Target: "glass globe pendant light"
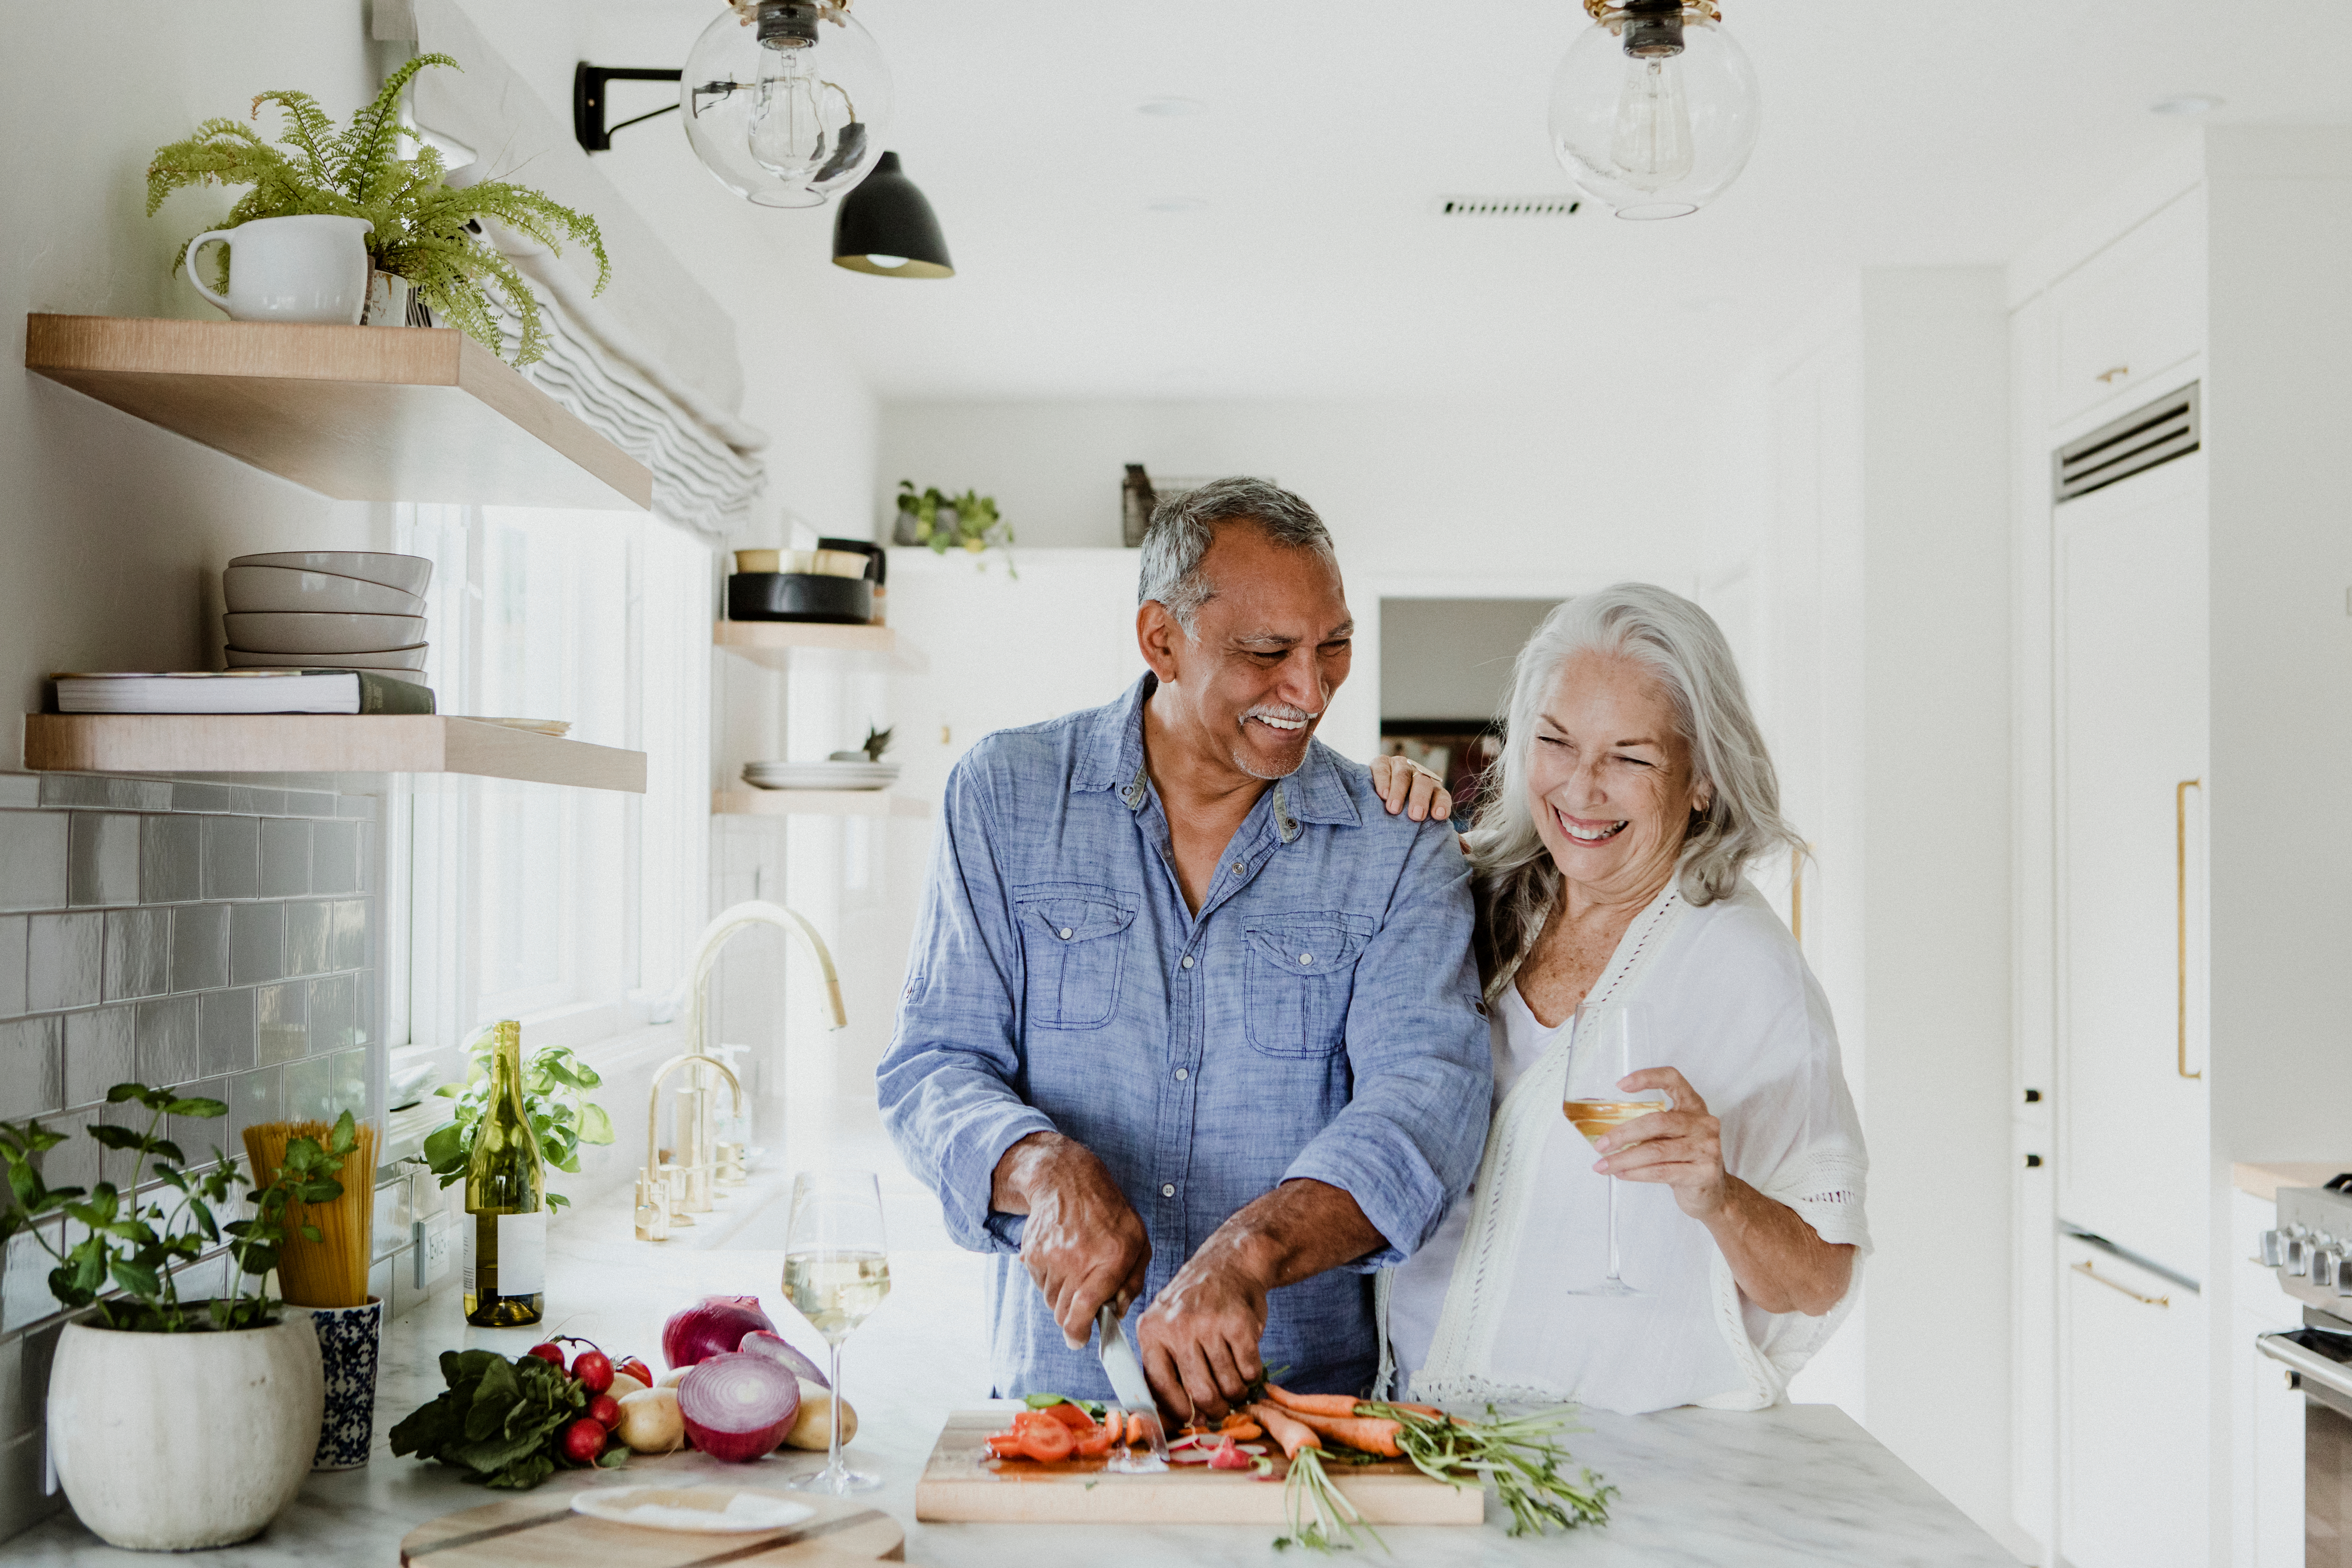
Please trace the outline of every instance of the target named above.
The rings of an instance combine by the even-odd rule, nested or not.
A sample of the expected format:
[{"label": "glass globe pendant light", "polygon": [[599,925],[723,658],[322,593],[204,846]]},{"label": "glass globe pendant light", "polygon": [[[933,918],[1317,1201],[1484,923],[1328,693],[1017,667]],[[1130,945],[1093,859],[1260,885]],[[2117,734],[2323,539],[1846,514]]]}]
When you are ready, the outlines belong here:
[{"label": "glass globe pendant light", "polygon": [[1723,26],[1717,0],[1584,0],[1595,25],[1579,37],[1555,72],[1549,106],[1549,129],[1555,154],[1584,194],[1629,220],[1686,216],[1719,195],[1742,172],[1757,140],[1761,119],[1757,82],[1744,51]]},{"label": "glass globe pendant light", "polygon": [[730,192],[759,205],[780,207],[814,207],[864,177],[879,155],[890,111],[891,77],[869,32],[849,14],[848,0],[744,0],[706,27],[689,53],[681,75],[680,100],[690,143],[700,160]]}]

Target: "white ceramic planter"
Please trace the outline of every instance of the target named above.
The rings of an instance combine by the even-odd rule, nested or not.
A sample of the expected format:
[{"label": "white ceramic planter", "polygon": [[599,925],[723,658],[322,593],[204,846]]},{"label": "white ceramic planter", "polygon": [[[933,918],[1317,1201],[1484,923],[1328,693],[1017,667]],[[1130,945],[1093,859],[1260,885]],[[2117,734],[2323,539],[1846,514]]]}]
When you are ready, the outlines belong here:
[{"label": "white ceramic planter", "polygon": [[320,1436],[324,1394],[319,1339],[307,1313],[293,1313],[275,1327],[230,1332],[134,1333],[71,1323],[63,1330],[51,1371],[47,1405],[47,1438],[59,1479],[80,1521],[111,1545],[140,1550],[186,1550],[226,1545],[254,1536],[289,1505],[310,1468]]}]

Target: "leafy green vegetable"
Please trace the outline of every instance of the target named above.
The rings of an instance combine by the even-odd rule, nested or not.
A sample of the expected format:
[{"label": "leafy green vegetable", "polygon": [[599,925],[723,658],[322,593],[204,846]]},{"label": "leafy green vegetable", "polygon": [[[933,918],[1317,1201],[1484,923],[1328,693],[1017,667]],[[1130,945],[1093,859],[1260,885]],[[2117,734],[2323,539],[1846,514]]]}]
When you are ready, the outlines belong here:
[{"label": "leafy green vegetable", "polygon": [[[51,1295],[68,1310],[94,1306],[100,1322],[114,1330],[168,1332],[263,1327],[276,1322],[278,1302],[262,1289],[286,1239],[288,1205],[330,1203],[343,1192],[338,1174],[357,1145],[354,1121],[348,1110],[339,1118],[324,1145],[308,1137],[290,1141],[282,1170],[267,1186],[253,1182],[241,1163],[215,1145],[209,1165],[193,1173],[179,1144],[159,1134],[165,1117],[208,1121],[226,1115],[224,1102],[127,1081],[109,1089],[109,1106],[136,1106],[148,1113],[144,1131],[100,1121],[84,1130],[100,1147],[97,1178],[90,1188],[47,1186],[41,1157],[68,1141],[34,1121],[0,1124],[0,1161],[7,1180],[6,1207],[0,1210],[0,1243],[24,1230],[58,1263],[47,1279]],[[234,1267],[230,1295],[201,1302],[181,1301],[177,1270],[224,1247]],[[121,1185],[106,1180],[106,1150],[131,1154],[131,1170]],[[251,1215],[222,1224],[215,1211],[232,1211],[250,1203]],[[256,1282],[253,1295],[237,1293],[247,1276]],[[319,1240],[318,1228],[305,1225],[301,1234]]]},{"label": "leafy green vegetable", "polygon": [[[506,351],[488,290],[494,288],[520,325],[514,363],[528,364],[544,355],[547,339],[536,298],[507,257],[479,238],[478,220],[491,220],[559,253],[564,237],[583,242],[598,262],[598,292],[611,272],[595,220],[528,187],[493,179],[451,188],[439,150],[421,142],[414,158],[400,158],[400,100],[412,78],[429,66],[460,68],[449,56],[430,53],[408,60],[389,77],[377,96],[340,132],[310,94],[287,89],[262,93],[252,103],[255,118],[266,102],[280,110],[283,132],[274,145],[239,121],[217,117],[202,122],[192,136],[157,149],[147,172],[150,216],[173,189],[215,183],[252,187],[218,226],[230,228],[257,219],[309,214],[362,217],[373,225],[365,243],[376,268],[408,279],[436,314],[499,354]],[[175,270],[187,257],[184,244],[173,260]]]},{"label": "leafy green vegetable", "polygon": [[[605,1145],[614,1142],[614,1131],[606,1111],[587,1099],[587,1092],[600,1086],[602,1077],[569,1049],[551,1047],[531,1053],[523,1063],[524,1108],[544,1160],[558,1170],[575,1174],[581,1170],[578,1151],[582,1145]],[[467,1043],[471,1065],[465,1085],[442,1085],[436,1093],[457,1100],[454,1118],[430,1131],[423,1143],[424,1156],[445,1189],[463,1179],[488,1103],[495,1035],[487,1029]],[[551,1190],[545,1199],[551,1208],[568,1205],[568,1198]]]},{"label": "leafy green vegetable", "polygon": [[1543,1533],[1551,1526],[1606,1525],[1609,1502],[1618,1491],[1587,1467],[1574,1479],[1560,1468],[1570,1457],[1552,1437],[1567,1427],[1573,1410],[1565,1406],[1506,1419],[1490,1404],[1486,1422],[1463,1422],[1449,1416],[1432,1417],[1391,1405],[1369,1403],[1357,1406],[1357,1414],[1400,1421],[1399,1446],[1414,1466],[1432,1478],[1459,1483],[1490,1478],[1514,1517],[1509,1534]]},{"label": "leafy green vegetable", "polygon": [[[530,1489],[546,1479],[557,1468],[556,1444],[562,1428],[584,1413],[589,1397],[582,1384],[551,1362],[527,1354],[511,1362],[487,1349],[444,1352],[438,1360],[447,1390],[408,1415],[388,1434],[392,1453],[441,1462],[461,1472],[462,1480],[497,1489]],[[598,1459],[602,1468],[625,1464],[627,1449],[617,1448]]]}]

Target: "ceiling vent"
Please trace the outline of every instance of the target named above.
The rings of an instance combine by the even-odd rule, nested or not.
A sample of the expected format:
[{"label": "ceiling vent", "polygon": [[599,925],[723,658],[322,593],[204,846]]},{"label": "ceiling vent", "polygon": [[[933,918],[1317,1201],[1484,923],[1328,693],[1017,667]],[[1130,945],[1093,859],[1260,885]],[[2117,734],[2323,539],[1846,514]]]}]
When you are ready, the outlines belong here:
[{"label": "ceiling vent", "polygon": [[2053,500],[2062,503],[2200,449],[2201,434],[2200,384],[2193,382],[2056,450],[2053,458]]},{"label": "ceiling vent", "polygon": [[1434,208],[1438,216],[1452,217],[1565,217],[1574,216],[1583,204],[1573,195],[1452,195],[1439,198]]}]

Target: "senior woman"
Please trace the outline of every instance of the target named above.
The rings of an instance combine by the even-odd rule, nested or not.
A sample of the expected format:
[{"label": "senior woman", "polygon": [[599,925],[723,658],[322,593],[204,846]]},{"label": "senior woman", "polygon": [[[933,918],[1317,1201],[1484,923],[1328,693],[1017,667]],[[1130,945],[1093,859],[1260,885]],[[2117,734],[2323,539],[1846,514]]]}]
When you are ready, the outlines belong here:
[{"label": "senior woman", "polygon": [[[1478,1180],[1434,1237],[1388,1279],[1382,1296],[1396,1389],[1440,1404],[1571,1400],[1628,1414],[1687,1404],[1749,1409],[1772,1405],[1849,1309],[1868,1241],[1863,1209],[1864,1152],[1826,1001],[1789,931],[1742,873],[1751,859],[1798,843],[1780,814],[1776,778],[1725,638],[1702,607],[1655,585],[1622,584],[1563,603],[1517,656],[1503,752],[1465,846],[1475,866],[1476,954],[1490,1015],[1496,1101]],[[1580,1006],[1633,1007],[1652,1055],[1620,1088],[1664,1092],[1673,1108],[1626,1122],[1590,1147],[1561,1116],[1562,1091]],[[1604,1275],[1609,1177],[1622,1180],[1615,1229],[1631,1299],[1575,1294]],[[1432,779],[1391,760],[1378,773],[1390,811],[1429,805]]]}]

